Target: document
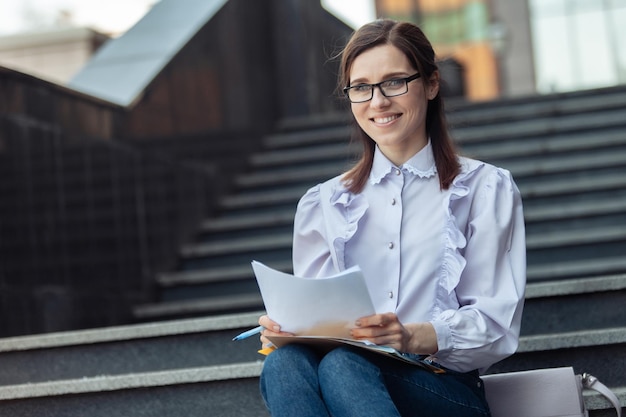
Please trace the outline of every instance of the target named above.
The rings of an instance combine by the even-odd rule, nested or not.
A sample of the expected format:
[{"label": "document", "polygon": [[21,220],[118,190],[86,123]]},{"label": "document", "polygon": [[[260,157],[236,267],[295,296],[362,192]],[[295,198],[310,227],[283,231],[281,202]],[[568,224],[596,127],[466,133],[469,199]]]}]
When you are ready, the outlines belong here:
[{"label": "document", "polygon": [[[268,316],[281,325],[281,331],[295,334],[292,336],[280,336],[268,337],[277,349],[289,343],[307,344],[322,350],[328,350],[341,345],[348,345],[358,347],[421,367],[436,373],[446,372],[427,358],[405,354],[387,346],[380,346],[367,341],[350,339],[350,329],[355,328],[355,320],[376,313],[360,268],[354,267],[328,278],[302,278],[272,269],[257,261],[253,261],[252,265]],[[271,350],[259,351],[267,355]]]},{"label": "document", "polygon": [[350,338],[350,329],[355,327],[355,321],[359,318],[375,314],[375,310],[361,270],[356,266],[331,277],[316,279],[298,277],[272,269],[257,261],[253,261],[252,265],[268,316],[281,325],[282,330],[297,335],[339,337]]}]

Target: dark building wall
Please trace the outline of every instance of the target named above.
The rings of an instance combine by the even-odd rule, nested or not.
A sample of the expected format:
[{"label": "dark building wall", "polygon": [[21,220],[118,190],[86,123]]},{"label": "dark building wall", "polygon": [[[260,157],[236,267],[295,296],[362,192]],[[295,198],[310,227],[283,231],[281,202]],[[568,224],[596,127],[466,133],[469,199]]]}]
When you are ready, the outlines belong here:
[{"label": "dark building wall", "polygon": [[135,139],[182,134],[195,134],[202,131],[236,131],[261,133],[269,131],[281,118],[337,111],[337,102],[334,96],[337,62],[328,59],[346,40],[352,30],[323,9],[318,1],[288,0],[231,0],[205,25],[156,78],[130,112],[121,129],[122,136]]},{"label": "dark building wall", "polygon": [[322,8],[319,1],[274,0],[273,17],[275,34],[274,43],[275,58],[277,65],[275,73],[278,80],[276,92],[279,100],[278,104],[280,117],[287,117],[326,113],[336,111],[340,106],[337,101],[335,93],[339,62],[335,57],[345,44],[353,30]]},{"label": "dark building wall", "polygon": [[0,113],[0,134],[4,140],[0,156],[0,300],[0,336],[7,336],[113,325],[130,322],[132,306],[151,299],[156,272],[171,267],[181,243],[194,231],[206,212],[211,197],[217,194],[213,189],[216,177],[211,171],[164,159],[115,142],[88,138],[69,139],[59,126],[20,115]]},{"label": "dark building wall", "polygon": [[[112,137],[125,111],[123,108],[94,98],[20,72],[0,67],[0,114],[20,115],[26,118],[55,125],[64,130],[68,139],[87,136],[108,139]],[[0,142],[4,139],[0,130]]]}]

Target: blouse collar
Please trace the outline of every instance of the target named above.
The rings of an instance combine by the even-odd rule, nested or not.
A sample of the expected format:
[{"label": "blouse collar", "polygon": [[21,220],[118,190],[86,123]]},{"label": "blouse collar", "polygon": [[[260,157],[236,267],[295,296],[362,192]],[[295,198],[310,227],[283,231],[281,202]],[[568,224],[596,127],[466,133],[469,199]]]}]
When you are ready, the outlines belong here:
[{"label": "blouse collar", "polygon": [[395,169],[399,168],[406,172],[422,178],[428,178],[434,176],[437,172],[430,139],[429,138],[427,145],[418,152],[400,167],[396,167],[380,150],[376,145],[373,163],[369,179],[372,185],[380,183],[385,176],[389,174]]}]

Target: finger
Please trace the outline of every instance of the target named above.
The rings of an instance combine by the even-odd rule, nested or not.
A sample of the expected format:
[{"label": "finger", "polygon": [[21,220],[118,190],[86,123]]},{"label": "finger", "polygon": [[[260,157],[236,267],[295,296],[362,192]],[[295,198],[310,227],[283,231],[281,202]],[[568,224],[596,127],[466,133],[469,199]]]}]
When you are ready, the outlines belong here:
[{"label": "finger", "polygon": [[373,343],[383,346],[390,346],[395,348],[401,351],[402,344],[400,338],[397,337],[397,335],[385,335],[369,339]]},{"label": "finger", "polygon": [[270,330],[276,333],[279,333],[281,329],[279,324],[270,319],[267,315],[264,315],[260,317],[258,323],[266,329]]},{"label": "finger", "polygon": [[376,315],[367,316],[359,318],[355,323],[357,327],[361,327],[362,328],[374,326],[379,326],[382,320],[381,315],[379,314],[374,314]]},{"label": "finger", "polygon": [[351,336],[356,339],[366,339],[371,340],[375,338],[379,338],[388,335],[388,329],[378,326],[371,326],[367,327],[357,328],[351,330]]}]

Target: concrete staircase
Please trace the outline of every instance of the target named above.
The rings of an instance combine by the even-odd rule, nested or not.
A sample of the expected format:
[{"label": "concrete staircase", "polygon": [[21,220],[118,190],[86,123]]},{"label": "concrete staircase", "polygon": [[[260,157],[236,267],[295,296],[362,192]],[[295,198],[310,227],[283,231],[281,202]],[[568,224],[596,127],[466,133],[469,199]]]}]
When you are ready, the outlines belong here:
[{"label": "concrete staircase", "polygon": [[[263,149],[249,160],[249,170],[234,179],[238,191],[220,201],[220,215],[202,223],[197,240],[180,249],[179,269],[157,277],[162,293],[157,303],[136,306],[135,315],[142,323],[128,326],[0,339],[0,416],[168,415],[266,416],[257,388],[262,357],[257,354],[257,338],[235,343],[229,340],[243,329],[254,326],[263,306],[249,264],[253,258],[282,270],[290,271],[291,224],[296,202],[307,188],[342,171],[352,160],[345,115],[285,121],[274,135],[264,138]],[[493,367],[492,372],[572,365],[578,373],[591,372],[615,391],[626,407],[626,196],[626,87],[478,104],[450,105],[449,118],[462,152],[510,169],[523,193],[527,226],[528,284],[521,343],[518,353]],[[610,405],[597,395],[587,394],[586,401],[592,416],[612,416]]]}]

